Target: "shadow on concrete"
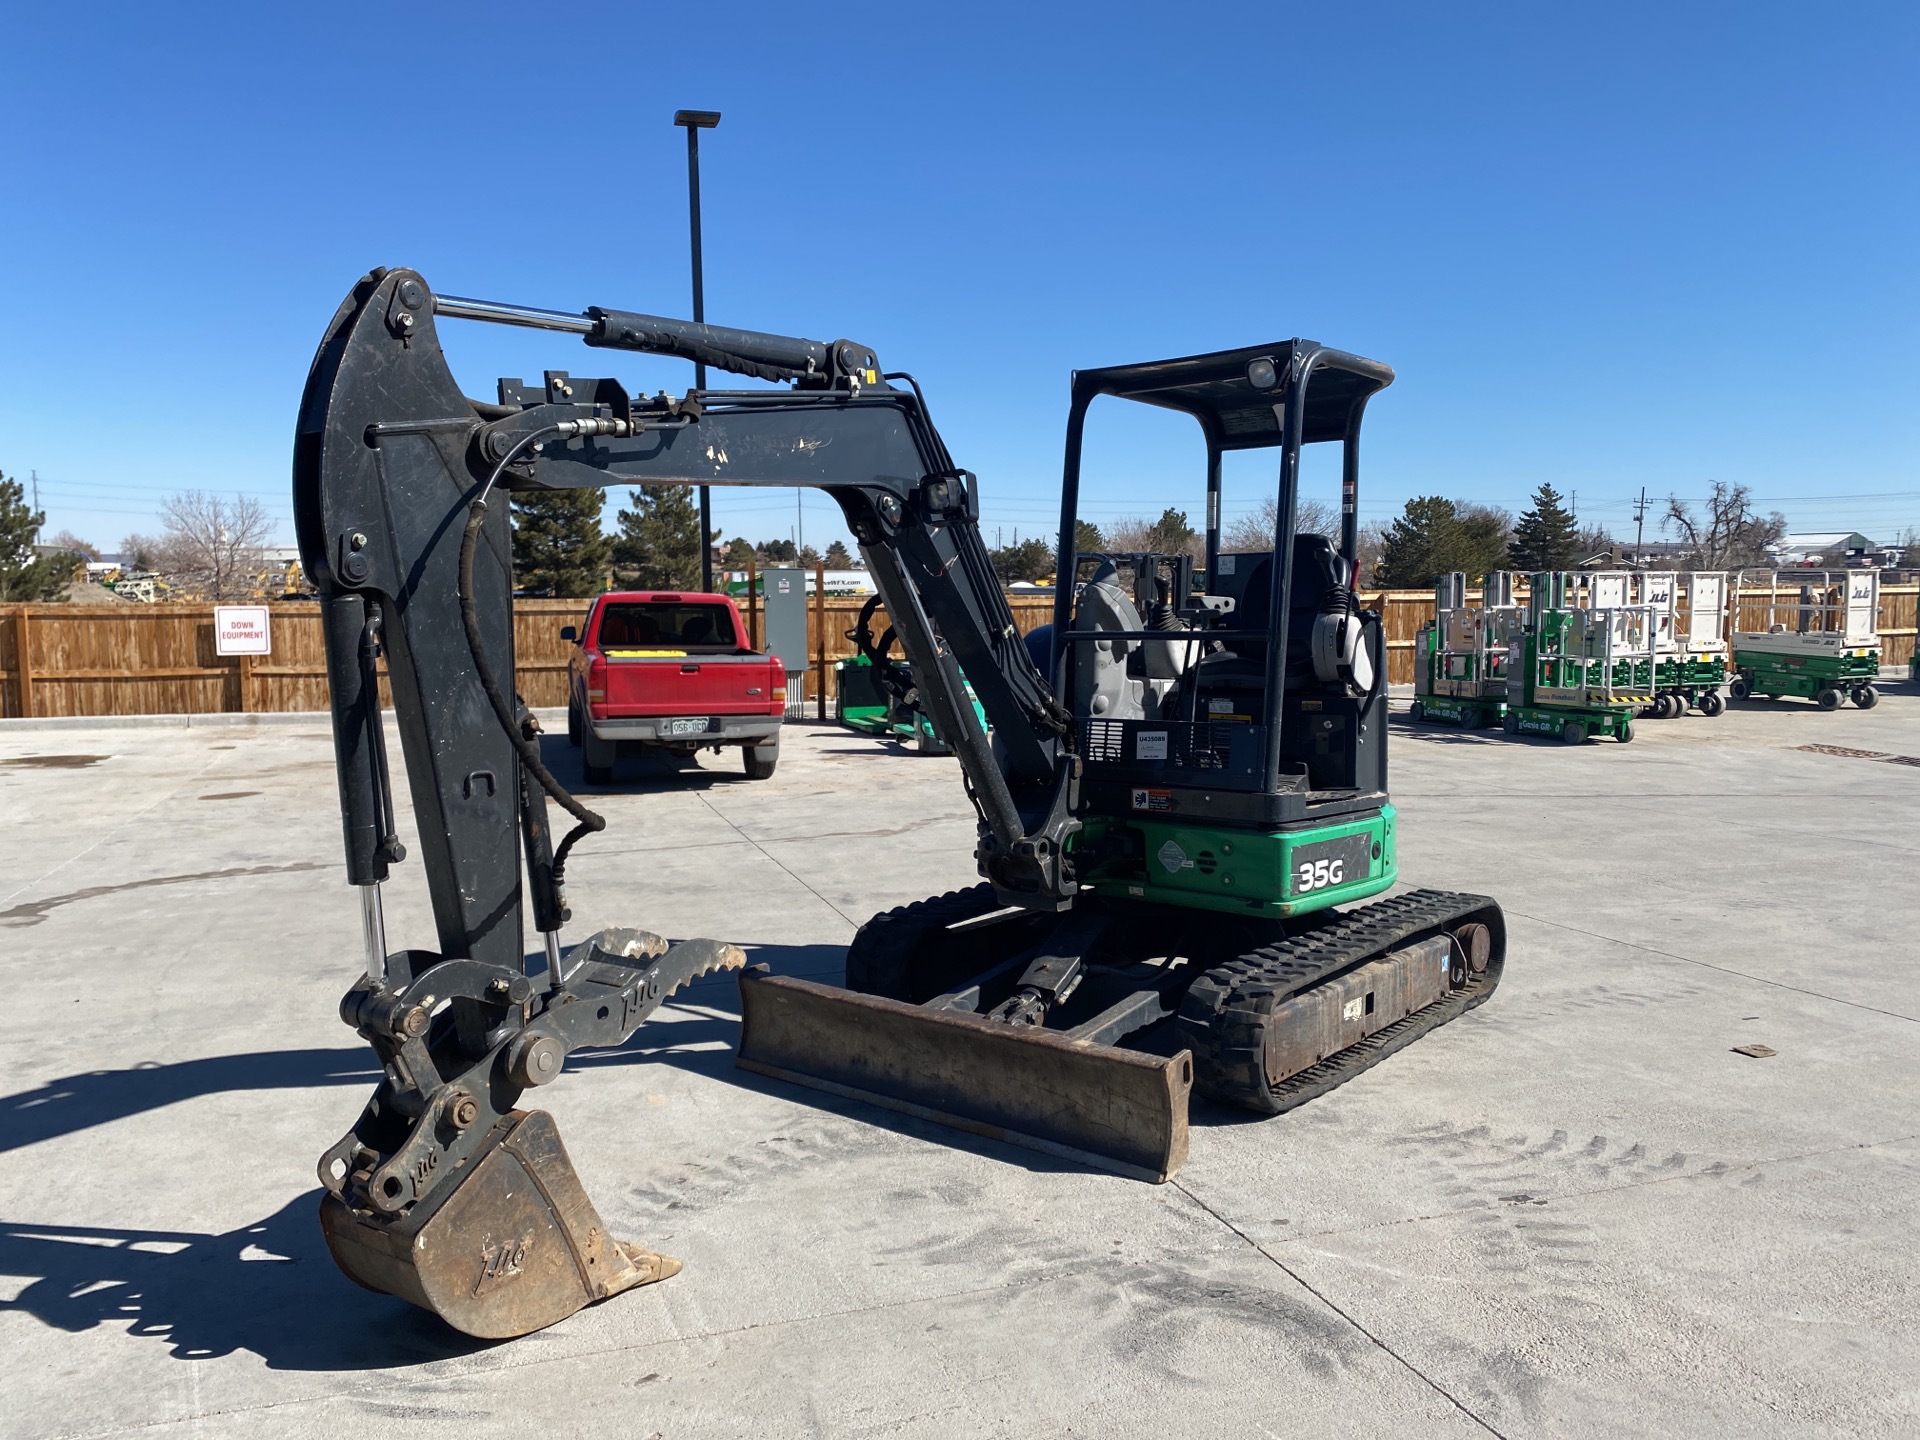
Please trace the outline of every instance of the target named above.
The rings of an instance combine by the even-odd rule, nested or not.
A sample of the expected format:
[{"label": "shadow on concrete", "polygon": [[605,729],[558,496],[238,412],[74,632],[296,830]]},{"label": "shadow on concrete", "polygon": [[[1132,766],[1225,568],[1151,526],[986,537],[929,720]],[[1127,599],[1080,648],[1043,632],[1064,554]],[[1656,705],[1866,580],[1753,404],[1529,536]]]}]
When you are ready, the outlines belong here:
[{"label": "shadow on concrete", "polygon": [[[746,775],[740,747],[730,746],[685,757],[654,750],[619,757],[612,782],[604,786],[591,785],[585,780],[583,752],[570,744],[563,733],[543,733],[540,742],[542,762],[567,789],[579,795],[626,793],[641,794],[706,788],[717,783],[753,784]],[[783,733],[842,736],[850,734],[837,725],[787,721]],[[850,749],[831,753],[873,753],[869,750]]]},{"label": "shadow on concrete", "polygon": [[[76,1074],[0,1099],[0,1154],[203,1096],[240,1091],[362,1086],[370,1093],[381,1075],[371,1048],[354,1042],[340,1047],[255,1052]],[[678,1019],[644,1025],[620,1048],[571,1056],[568,1067],[582,1069],[649,1059],[677,1048],[737,1038],[738,1006],[736,982],[730,973],[704,977],[667,1000],[668,1007],[712,1009],[724,1018]],[[844,947],[835,945],[747,946],[750,963],[767,965],[777,973],[838,982],[844,973]]]},{"label": "shadow on concrete", "polygon": [[162,1340],[176,1359],[211,1359],[245,1349],[259,1355],[272,1369],[330,1371],[395,1368],[471,1354],[493,1344],[462,1335],[411,1304],[363,1291],[338,1272],[326,1250],[316,1214],[320,1193],[317,1187],[261,1221],[221,1234],[0,1222],[0,1273],[32,1278],[13,1301],[0,1303],[0,1310],[26,1313],[59,1330],[74,1334],[102,1325],[127,1326],[130,1336]]}]

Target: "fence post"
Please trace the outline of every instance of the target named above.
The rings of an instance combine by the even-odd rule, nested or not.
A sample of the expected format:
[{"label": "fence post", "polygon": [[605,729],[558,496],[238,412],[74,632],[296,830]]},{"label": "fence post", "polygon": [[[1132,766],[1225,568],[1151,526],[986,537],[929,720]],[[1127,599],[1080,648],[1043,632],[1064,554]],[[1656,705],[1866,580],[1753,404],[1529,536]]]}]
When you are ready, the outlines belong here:
[{"label": "fence post", "polygon": [[816,586],[814,612],[817,635],[816,668],[817,720],[824,723],[827,718],[826,700],[827,644],[825,577],[824,562],[816,564]]},{"label": "fence post", "polygon": [[747,562],[748,647],[756,650],[761,649],[759,635],[759,610],[757,586],[757,567],[753,556],[750,552]]},{"label": "fence post", "polygon": [[34,715],[33,694],[33,678],[29,647],[30,641],[30,624],[27,610],[23,605],[15,614],[16,688],[21,717],[30,718]]}]

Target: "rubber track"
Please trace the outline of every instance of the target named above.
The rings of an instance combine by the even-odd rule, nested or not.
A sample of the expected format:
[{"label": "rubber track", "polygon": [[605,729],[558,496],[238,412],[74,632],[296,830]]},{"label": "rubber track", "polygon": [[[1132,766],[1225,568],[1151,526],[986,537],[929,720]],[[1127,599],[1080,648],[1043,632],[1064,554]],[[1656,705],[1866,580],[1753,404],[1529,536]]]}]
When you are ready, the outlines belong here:
[{"label": "rubber track", "polygon": [[[1329,1091],[1432,1030],[1485,1002],[1499,982],[1506,952],[1504,918],[1496,902],[1481,895],[1421,890],[1370,905],[1273,946],[1263,947],[1204,972],[1192,985],[1175,1021],[1177,1029],[1194,1054],[1196,1087],[1212,1100],[1268,1114],[1282,1113]],[[1277,1085],[1269,1084],[1265,1065],[1267,1025],[1276,1006],[1321,982],[1417,937],[1467,920],[1488,924],[1493,947],[1487,969],[1447,996]]]},{"label": "rubber track", "polygon": [[849,989],[896,999],[916,1000],[911,982],[924,943],[931,934],[1002,908],[990,884],[985,883],[895,908],[875,916],[859,929],[847,951],[845,980]]}]

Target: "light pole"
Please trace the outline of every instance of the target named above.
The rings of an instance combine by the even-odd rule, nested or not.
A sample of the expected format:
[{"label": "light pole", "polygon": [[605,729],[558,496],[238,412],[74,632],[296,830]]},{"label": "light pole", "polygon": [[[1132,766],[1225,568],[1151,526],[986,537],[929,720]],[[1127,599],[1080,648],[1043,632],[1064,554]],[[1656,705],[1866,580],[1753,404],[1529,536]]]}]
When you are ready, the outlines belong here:
[{"label": "light pole", "polygon": [[[675,112],[674,123],[686,129],[688,162],[692,301],[692,318],[697,323],[704,323],[703,271],[699,172],[698,132],[718,126],[721,118],[720,112],[684,110]],[[701,584],[703,592],[713,591],[711,531],[710,488],[703,484],[698,489],[700,540]],[[703,363],[696,362],[695,389],[705,389],[706,369]]]}]

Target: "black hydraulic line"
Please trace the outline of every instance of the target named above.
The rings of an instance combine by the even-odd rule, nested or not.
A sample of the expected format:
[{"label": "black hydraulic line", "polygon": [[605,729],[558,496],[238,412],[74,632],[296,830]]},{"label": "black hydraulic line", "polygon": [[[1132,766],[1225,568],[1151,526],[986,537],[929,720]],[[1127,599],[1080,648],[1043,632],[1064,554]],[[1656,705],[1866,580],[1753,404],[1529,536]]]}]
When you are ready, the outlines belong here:
[{"label": "black hydraulic line", "polygon": [[378,699],[377,664],[382,620],[377,605],[369,605],[361,636],[359,655],[362,675],[362,692],[365,697],[366,741],[371,760],[371,771],[376,811],[380,820],[380,831],[377,842],[378,853],[387,861],[397,863],[405,858],[405,849],[397,834],[391,780]]},{"label": "black hydraulic line", "polygon": [[524,451],[543,440],[564,433],[564,426],[557,425],[527,432],[499,460],[471,506],[461,545],[458,576],[458,596],[463,626],[479,680],[503,730],[525,766],[542,788],[578,822],[555,849],[551,863],[555,890],[563,884],[566,859],[572,846],[585,835],[605,830],[606,819],[583,805],[545,767],[537,744],[521,730],[486,658],[474,597],[474,565],[479,536],[486,517],[488,497],[503,472]]}]

